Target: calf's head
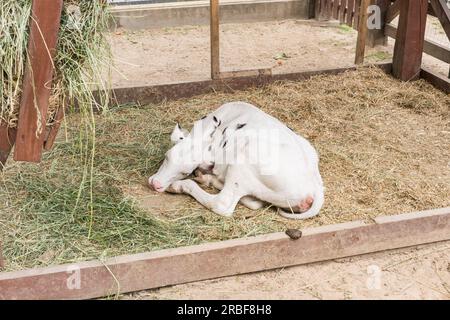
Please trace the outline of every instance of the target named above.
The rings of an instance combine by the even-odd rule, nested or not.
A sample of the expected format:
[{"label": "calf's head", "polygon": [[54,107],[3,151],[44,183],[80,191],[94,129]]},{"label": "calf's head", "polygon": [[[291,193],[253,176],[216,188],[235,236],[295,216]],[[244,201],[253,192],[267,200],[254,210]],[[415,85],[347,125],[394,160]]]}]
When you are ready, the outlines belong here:
[{"label": "calf's head", "polygon": [[198,167],[201,162],[201,150],[197,147],[201,145],[201,141],[195,141],[194,137],[177,124],[174,129],[171,135],[171,140],[174,145],[166,152],[164,160],[157,173],[150,177],[148,181],[149,187],[158,192],[163,192],[174,182],[185,178],[193,172]]}]

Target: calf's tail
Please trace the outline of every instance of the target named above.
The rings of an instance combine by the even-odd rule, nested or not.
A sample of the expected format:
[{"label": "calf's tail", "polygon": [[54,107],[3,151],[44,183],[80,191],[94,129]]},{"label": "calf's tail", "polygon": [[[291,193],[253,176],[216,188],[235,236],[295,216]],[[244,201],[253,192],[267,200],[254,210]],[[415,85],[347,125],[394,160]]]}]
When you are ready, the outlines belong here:
[{"label": "calf's tail", "polygon": [[300,220],[311,218],[317,215],[320,211],[323,205],[324,201],[324,192],[323,187],[319,188],[318,189],[313,196],[313,203],[311,207],[308,211],[298,214],[285,212],[280,208],[278,208],[278,213],[282,216],[286,218]]}]

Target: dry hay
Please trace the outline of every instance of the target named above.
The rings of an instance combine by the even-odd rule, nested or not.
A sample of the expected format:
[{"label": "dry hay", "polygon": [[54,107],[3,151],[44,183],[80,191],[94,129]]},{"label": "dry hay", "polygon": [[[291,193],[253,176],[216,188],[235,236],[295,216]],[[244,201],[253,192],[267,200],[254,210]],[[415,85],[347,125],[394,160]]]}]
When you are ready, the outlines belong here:
[{"label": "dry hay", "polygon": [[[303,82],[281,82],[266,87],[228,93],[215,93],[139,108],[124,106],[97,117],[96,163],[93,176],[94,186],[91,191],[83,182],[83,172],[78,162],[79,142],[72,140],[79,132],[76,124],[67,126],[68,142],[62,134],[55,148],[41,165],[9,163],[2,177],[0,196],[8,200],[0,209],[0,227],[9,269],[82,260],[127,253],[188,245],[298,228],[343,222],[358,219],[368,220],[376,216],[449,206],[450,174],[448,164],[450,157],[450,98],[423,81],[401,83],[375,68],[365,68],[335,76],[319,76]],[[159,195],[145,188],[146,180],[158,167],[169,145],[169,135],[176,120],[189,129],[191,124],[223,103],[237,100],[253,103],[280,120],[311,141],[320,154],[320,167],[326,188],[326,202],[320,214],[315,218],[303,221],[291,221],[278,216],[273,208],[251,211],[239,205],[233,218],[223,218],[210,212],[186,195]],[[77,115],[68,118],[76,123]]]},{"label": "dry hay", "polygon": [[[93,100],[90,88],[97,86],[102,89],[101,70],[109,64],[110,58],[109,47],[103,33],[107,29],[109,16],[105,2],[101,1],[81,0],[65,0],[63,8],[60,29],[54,63],[55,68],[52,92],[46,124],[51,125],[58,108],[68,103],[72,105],[76,98],[79,109],[92,109]],[[9,128],[16,128],[18,121],[18,113],[22,90],[22,82],[26,67],[29,26],[32,2],[31,0],[2,0],[0,6],[0,122],[6,123]],[[42,127],[41,119],[38,119],[38,127]],[[104,96],[105,90],[100,91]]]}]

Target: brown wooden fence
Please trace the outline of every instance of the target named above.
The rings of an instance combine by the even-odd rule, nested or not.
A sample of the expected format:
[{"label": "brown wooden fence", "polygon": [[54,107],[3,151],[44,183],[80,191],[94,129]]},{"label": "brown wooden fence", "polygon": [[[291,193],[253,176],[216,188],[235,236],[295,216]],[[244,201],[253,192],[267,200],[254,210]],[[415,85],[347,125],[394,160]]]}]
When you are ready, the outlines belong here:
[{"label": "brown wooden fence", "polygon": [[356,30],[358,25],[359,9],[361,4],[361,0],[316,0],[316,17],[324,19],[334,19],[338,20],[342,23],[354,27]]}]

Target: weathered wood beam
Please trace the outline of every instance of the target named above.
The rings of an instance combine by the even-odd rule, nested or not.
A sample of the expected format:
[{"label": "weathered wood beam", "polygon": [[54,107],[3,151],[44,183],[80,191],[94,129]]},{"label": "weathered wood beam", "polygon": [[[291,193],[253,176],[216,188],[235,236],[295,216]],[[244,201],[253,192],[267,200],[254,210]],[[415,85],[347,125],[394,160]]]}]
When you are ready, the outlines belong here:
[{"label": "weathered wood beam", "polygon": [[253,237],[139,254],[121,256],[102,261],[92,261],[14,272],[0,273],[0,299],[86,299],[183,283],[284,267],[375,252],[446,240],[450,240],[450,207],[393,216],[376,217],[373,224],[360,221],[312,228],[303,230],[303,236],[297,240],[293,240],[283,233],[275,233]]},{"label": "weathered wood beam", "polygon": [[391,22],[399,15],[400,11],[400,4],[401,0],[396,0],[388,9],[386,15],[386,20],[385,18],[386,23],[390,23]]},{"label": "weathered wood beam", "polygon": [[355,0],[349,0],[348,3],[347,7],[346,24],[351,27],[353,26],[354,12],[353,12],[354,10]]},{"label": "weathered wood beam", "polygon": [[[450,48],[444,46],[434,41],[425,38],[423,51],[428,54],[434,57],[447,63],[450,63]],[[390,37],[395,39],[397,34],[397,29],[394,25],[390,24],[388,24],[385,28],[385,34]]]},{"label": "weathered wood beam", "polygon": [[367,39],[368,29],[367,25],[368,13],[368,7],[371,0],[362,0],[361,3],[359,17],[358,34],[356,46],[355,60],[355,64],[362,64],[364,61],[366,43]]},{"label": "weathered wood beam", "polygon": [[[151,103],[158,103],[165,100],[172,100],[191,97],[197,95],[220,91],[223,92],[231,92],[237,90],[244,90],[253,87],[263,86],[278,81],[288,80],[291,81],[298,81],[305,80],[317,75],[334,75],[351,70],[355,70],[355,67],[344,67],[346,68],[323,69],[319,70],[267,75],[269,74],[263,74],[213,80],[203,80],[199,81],[178,83],[153,85],[138,87],[130,87],[114,88],[110,94],[112,100],[111,103],[116,104],[137,103],[143,105]],[[392,63],[374,64],[387,73],[390,73],[392,69]],[[94,92],[94,96],[98,96],[98,93]]]},{"label": "weathered wood beam", "polygon": [[427,17],[428,0],[398,0],[400,3],[400,13],[397,36],[395,43],[393,61],[393,75],[397,78],[403,81],[408,81],[418,79],[420,74],[424,44],[425,29]]},{"label": "weathered wood beam", "polygon": [[449,40],[450,40],[450,10],[447,5],[445,0],[430,0],[430,3],[433,10],[436,16],[439,20]]},{"label": "weathered wood beam", "polygon": [[41,159],[46,131],[46,122],[54,68],[53,61],[60,26],[60,22],[63,0],[33,0],[32,7],[32,16],[30,22],[30,34],[28,48],[28,55],[27,68],[24,76],[22,97],[21,99],[16,144],[14,158],[17,161],[22,161],[39,162]]}]

